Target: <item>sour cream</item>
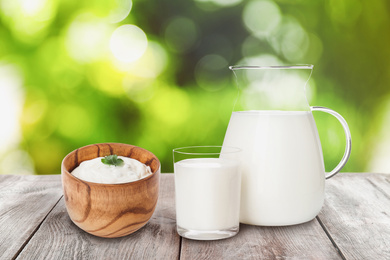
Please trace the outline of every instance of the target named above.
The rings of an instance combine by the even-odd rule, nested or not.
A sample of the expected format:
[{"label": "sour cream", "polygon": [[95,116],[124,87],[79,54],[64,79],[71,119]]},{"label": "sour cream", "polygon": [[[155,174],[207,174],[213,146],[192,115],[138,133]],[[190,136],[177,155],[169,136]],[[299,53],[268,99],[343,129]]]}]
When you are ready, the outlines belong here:
[{"label": "sour cream", "polygon": [[105,157],[100,157],[89,160],[83,162],[71,172],[76,177],[83,180],[96,183],[110,184],[114,184],[130,182],[138,180],[146,177],[152,174],[150,167],[142,163],[135,159],[130,158],[121,156],[118,156],[118,158],[122,159],[124,163],[119,166],[109,165],[102,163],[101,159]]}]

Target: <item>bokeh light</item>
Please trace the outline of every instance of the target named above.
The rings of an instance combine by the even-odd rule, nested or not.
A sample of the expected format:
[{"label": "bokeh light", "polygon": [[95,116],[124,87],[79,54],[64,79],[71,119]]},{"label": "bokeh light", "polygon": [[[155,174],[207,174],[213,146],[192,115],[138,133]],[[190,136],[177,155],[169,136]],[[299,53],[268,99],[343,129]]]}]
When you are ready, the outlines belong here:
[{"label": "bokeh light", "polygon": [[183,53],[189,51],[195,45],[199,38],[199,30],[197,26],[194,21],[186,17],[179,16],[174,18],[168,22],[166,26],[164,35],[165,37],[165,41],[169,49],[174,52]]},{"label": "bokeh light", "polygon": [[82,14],[75,18],[73,22],[71,23],[67,32],[66,39],[66,46],[69,53],[71,57],[79,62],[83,63],[87,63],[96,61],[101,59],[107,55],[108,49],[108,41],[111,29],[109,25],[103,20],[91,14]]},{"label": "bokeh light", "polygon": [[94,63],[90,71],[87,75],[88,80],[92,86],[100,91],[106,95],[114,97],[120,97],[126,94],[122,86],[123,77],[125,73],[121,71],[118,71],[117,67],[109,61],[103,61],[105,62]]},{"label": "bokeh light", "polygon": [[282,15],[280,9],[276,3],[272,1],[268,0],[252,0],[246,4],[243,13],[243,17],[244,23],[246,27],[253,35],[262,39],[269,37],[273,32],[280,24],[282,20]]},{"label": "bokeh light", "polygon": [[[314,64],[314,70],[306,92],[310,105],[327,106],[339,112],[349,123],[353,141],[353,151],[344,171],[373,171],[390,172],[390,166],[387,162],[389,144],[390,78],[389,69],[390,19],[387,0],[370,1],[353,0],[337,1],[236,0],[152,1],[115,0],[111,1],[43,0],[0,0],[0,105],[3,122],[0,132],[0,173],[14,173],[59,174],[61,160],[68,152],[86,144],[110,141],[137,145],[153,151],[162,163],[162,172],[173,172],[171,151],[175,147],[191,145],[221,145],[237,93],[232,72],[228,69],[228,65],[271,65]],[[337,120],[322,113],[314,113],[322,145],[326,170],[332,169],[343,156],[344,134]],[[260,76],[248,73],[248,80],[258,82]],[[293,82],[300,82],[301,74],[290,77]],[[290,88],[283,93],[292,96]]]},{"label": "bokeh light", "polygon": [[[246,65],[251,66],[260,66],[258,65],[267,66],[267,65],[272,66],[285,65],[277,56],[270,54],[259,54],[261,55],[249,56],[251,57],[246,57],[238,62],[238,64]],[[258,74],[253,71],[249,70],[248,73],[248,77],[252,80],[256,79],[257,76],[258,78]]]},{"label": "bokeh light", "polygon": [[0,156],[9,149],[17,146],[20,140],[21,131],[19,122],[21,115],[24,99],[24,95],[22,85],[23,80],[19,70],[13,65],[2,62],[0,64],[0,117],[3,123],[0,129]]},{"label": "bokeh light", "polygon": [[373,152],[374,156],[370,162],[369,168],[374,172],[386,173],[390,167],[390,162],[389,158],[390,150],[390,137],[389,133],[390,125],[390,98],[387,98],[385,106],[383,108],[380,116],[383,122],[383,126],[376,137],[373,146]]},{"label": "bokeh light", "polygon": [[242,0],[194,0],[197,2],[203,4],[213,4],[217,6],[224,7],[228,7],[236,5],[242,2]]},{"label": "bokeh light", "polygon": [[9,151],[5,154],[1,156],[3,156],[1,161],[0,162],[0,172],[3,172],[8,174],[23,175],[31,175],[31,174],[34,170],[34,162],[30,156],[26,151],[19,149],[18,149],[7,150]]},{"label": "bokeh light", "polygon": [[[23,13],[24,14],[28,16],[36,16],[40,14],[45,7],[46,4],[49,4],[47,0],[21,0],[20,2],[22,11]],[[37,18],[43,20],[47,19],[47,17],[43,17],[45,16]]]},{"label": "bokeh light", "polygon": [[156,78],[167,68],[168,62],[168,57],[166,52],[164,48],[158,43],[153,41],[149,41],[147,49],[144,55],[138,60],[132,63],[128,64],[120,64],[120,69],[126,73],[123,79],[123,87],[125,90],[128,97],[135,102],[141,103],[151,99],[154,93],[155,87]]},{"label": "bokeh light", "polygon": [[143,103],[150,100],[155,94],[155,90],[156,86],[154,85],[155,81],[152,79],[148,79],[137,77],[131,74],[129,74],[124,77],[123,82],[123,89],[124,87],[126,93],[130,100],[137,103]]},{"label": "bokeh light", "polygon": [[16,37],[22,42],[29,44],[36,44],[44,37],[47,32],[48,27],[51,23],[55,15],[57,7],[57,0],[14,0],[16,1],[0,0],[0,11],[4,21],[12,31],[13,35]]},{"label": "bokeh light", "polygon": [[309,48],[310,43],[309,38],[306,32],[302,27],[298,21],[294,19],[289,18],[283,20],[274,37],[276,43],[272,44],[273,47],[277,46],[276,51],[284,56],[289,62],[296,63],[302,61],[306,54]]},{"label": "bokeh light", "polygon": [[145,52],[147,48],[148,42],[146,35],[137,25],[126,24],[119,27],[113,32],[110,41],[110,49],[116,59],[125,62],[131,62],[135,61],[141,57]]},{"label": "bokeh light", "polygon": [[116,63],[120,70],[125,71],[134,75],[134,76],[146,78],[155,78],[159,76],[166,68],[168,64],[168,56],[165,50],[162,45],[157,42],[153,41],[148,41],[148,45],[146,50],[142,57],[134,62],[130,63]]},{"label": "bokeh light", "polygon": [[229,79],[228,74],[229,76],[230,72],[227,68],[228,68],[228,64],[227,60],[223,57],[215,54],[210,54],[212,55],[207,55],[202,58],[197,64],[195,68],[195,78],[198,85],[202,88],[208,91],[215,91],[225,87],[228,85]]},{"label": "bokeh light", "polygon": [[45,113],[48,107],[48,103],[46,99],[42,98],[40,99],[35,99],[31,102],[26,102],[22,117],[22,123],[26,126],[31,126],[38,123],[39,121],[43,119]]},{"label": "bokeh light", "polygon": [[132,0],[112,0],[109,2],[114,3],[115,3],[116,7],[111,10],[108,16],[109,21],[112,23],[117,23],[125,19],[129,14],[132,8],[133,2],[132,4]]}]

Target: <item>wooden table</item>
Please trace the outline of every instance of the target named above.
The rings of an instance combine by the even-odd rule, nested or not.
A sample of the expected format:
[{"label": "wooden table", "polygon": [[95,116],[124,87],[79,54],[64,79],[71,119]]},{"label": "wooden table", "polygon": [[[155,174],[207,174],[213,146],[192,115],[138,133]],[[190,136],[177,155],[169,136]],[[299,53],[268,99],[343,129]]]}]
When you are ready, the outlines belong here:
[{"label": "wooden table", "polygon": [[142,229],[131,235],[122,238],[110,239],[96,237],[88,234],[78,228],[70,221],[65,208],[60,177],[59,175],[45,176],[22,176],[0,175],[0,259],[158,259],[390,259],[390,175],[359,173],[342,173],[327,181],[325,205],[319,215],[313,220],[305,224],[283,227],[261,227],[241,225],[239,234],[232,238],[218,241],[196,241],[184,239],[177,235],[175,227],[174,180],[172,174],[163,174],[161,180],[161,192],[157,208],[151,220]]}]

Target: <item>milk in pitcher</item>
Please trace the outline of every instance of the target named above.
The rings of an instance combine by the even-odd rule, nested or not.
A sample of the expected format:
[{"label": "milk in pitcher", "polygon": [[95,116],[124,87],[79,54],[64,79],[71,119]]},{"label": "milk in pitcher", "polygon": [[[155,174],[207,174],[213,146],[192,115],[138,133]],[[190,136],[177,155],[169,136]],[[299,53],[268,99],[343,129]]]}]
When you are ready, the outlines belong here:
[{"label": "milk in pitcher", "polygon": [[319,212],[324,202],[324,191],[325,173],[321,146],[316,126],[311,111],[287,111],[266,110],[262,111],[245,111],[233,112],[228,126],[223,145],[242,148],[241,158],[242,176],[240,213],[240,223],[269,226],[277,226],[297,224],[312,220]]}]

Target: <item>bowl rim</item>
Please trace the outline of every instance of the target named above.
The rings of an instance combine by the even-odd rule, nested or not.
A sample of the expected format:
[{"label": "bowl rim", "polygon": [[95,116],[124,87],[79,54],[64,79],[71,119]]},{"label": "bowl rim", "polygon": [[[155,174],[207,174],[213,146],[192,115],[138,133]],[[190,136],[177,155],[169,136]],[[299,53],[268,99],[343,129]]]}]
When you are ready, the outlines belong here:
[{"label": "bowl rim", "polygon": [[[157,156],[148,150],[144,149],[144,148],[129,144],[112,142],[107,142],[105,143],[96,143],[83,146],[73,150],[66,155],[63,159],[61,163],[61,174],[62,176],[65,172],[65,175],[69,176],[74,179],[85,183],[100,186],[106,186],[104,187],[111,186],[113,187],[130,185],[137,183],[148,180],[157,174],[159,174],[161,169],[161,164]],[[155,157],[158,163],[158,168],[151,174],[146,177],[133,181],[121,183],[110,183],[112,184],[104,183],[100,183],[88,181],[79,178],[70,173],[66,168],[64,164],[65,160],[73,153],[80,149],[85,148],[90,146],[103,145],[107,145],[105,144],[114,145],[122,145],[134,147],[141,149],[150,153]],[[126,157],[128,156],[123,156]],[[130,158],[132,157],[127,157]]]}]

